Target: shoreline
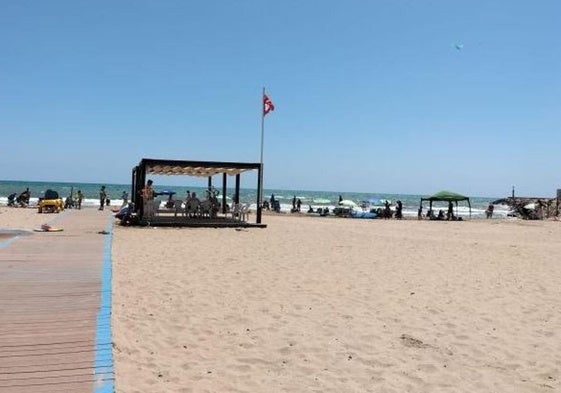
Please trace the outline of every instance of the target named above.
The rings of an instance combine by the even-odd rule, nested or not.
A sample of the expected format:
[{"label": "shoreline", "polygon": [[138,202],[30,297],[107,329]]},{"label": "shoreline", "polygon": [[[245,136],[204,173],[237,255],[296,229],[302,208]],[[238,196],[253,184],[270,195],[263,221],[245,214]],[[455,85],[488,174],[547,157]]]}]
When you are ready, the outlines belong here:
[{"label": "shoreline", "polygon": [[[288,203],[279,213],[272,210],[262,209],[262,216],[271,216],[284,215],[294,217],[306,217],[329,218],[346,218],[336,216],[332,213],[332,209],[330,209],[330,213],[324,216],[317,213],[309,213],[303,210],[300,212],[291,212]],[[478,210],[470,217],[468,212],[463,210],[458,213],[458,217],[462,217],[463,220],[475,220],[486,219],[485,215],[483,210]],[[13,207],[9,207],[4,203],[0,203],[0,208],[15,209],[37,209],[37,201],[32,200],[28,206],[24,207],[17,206]],[[403,220],[408,221],[413,220],[417,220],[417,211],[403,209]],[[496,209],[492,219],[517,219],[514,217],[507,217],[507,210],[502,210]],[[98,200],[85,200],[82,205],[82,209],[89,209],[98,208],[99,204]],[[122,205],[122,200],[116,199],[118,200],[112,200],[112,204],[109,206],[104,207],[112,211],[120,209]],[[256,207],[253,203],[250,208],[251,215],[256,214]],[[317,205],[314,209],[325,207]],[[375,218],[376,221],[384,218]],[[77,210],[74,208],[72,209],[64,209],[67,210]],[[390,219],[394,220],[397,218],[393,217]]]},{"label": "shoreline", "polygon": [[[404,214],[416,217],[421,198],[427,195],[399,194],[380,192],[358,192],[303,190],[287,190],[265,189],[263,193],[265,201],[269,202],[272,193],[280,203],[282,211],[290,212],[293,196],[302,200],[302,210],[307,211],[310,204],[314,209],[327,207],[332,211],[336,207],[339,195],[360,205],[365,202],[375,206],[379,201],[388,199],[394,203],[398,200],[403,201]],[[25,185],[31,187],[31,200],[36,202],[37,198],[46,187],[51,187],[55,190],[64,198],[70,195],[71,191],[81,189],[85,196],[85,204],[98,206],[98,193],[100,185],[89,183],[54,183],[42,182]],[[169,189],[176,192],[174,199],[183,199],[187,190],[196,191],[198,195],[203,196],[205,187],[195,186],[168,186],[156,183],[155,190]],[[120,196],[124,190],[130,194],[130,185],[112,184],[104,184],[113,204],[121,206]],[[483,197],[471,196],[472,212],[476,215],[482,215],[490,202],[497,199],[497,197]],[[7,203],[7,196],[11,192],[22,192],[23,183],[14,184],[4,181],[0,181],[0,204]],[[240,192],[240,200],[243,204],[247,202],[252,205],[252,209],[256,210],[256,190],[241,187]],[[227,192],[227,202],[231,205],[234,190],[230,188]],[[459,210],[460,215],[468,215],[466,206],[460,204]],[[507,210],[498,205],[496,214],[506,214]],[[162,202],[166,197],[158,197]]]}]

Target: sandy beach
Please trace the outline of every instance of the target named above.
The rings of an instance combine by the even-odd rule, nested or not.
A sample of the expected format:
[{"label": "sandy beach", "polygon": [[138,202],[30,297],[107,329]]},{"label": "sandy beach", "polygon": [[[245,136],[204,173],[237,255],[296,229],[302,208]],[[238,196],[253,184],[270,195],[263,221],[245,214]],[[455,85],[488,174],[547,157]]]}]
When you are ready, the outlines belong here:
[{"label": "sandy beach", "polygon": [[561,390],[561,310],[560,223],[551,221],[483,220],[464,222],[393,221],[313,218],[265,215],[266,229],[115,228],[113,248],[113,308],[114,348],[117,392],[496,392],[550,392]]},{"label": "sandy beach", "polygon": [[3,1],[0,14],[2,43],[0,115],[0,393],[561,393],[561,52],[559,44],[561,1],[305,1]]},{"label": "sandy beach", "polygon": [[60,215],[54,214],[37,214],[37,208],[12,208],[4,206],[0,206],[0,228],[29,230],[40,227],[41,225],[50,221],[56,221]]},{"label": "sandy beach", "polygon": [[[552,392],[561,390],[561,266],[561,223],[553,221],[477,220],[460,222],[359,220],[279,215],[265,215],[266,229],[113,228],[113,324],[116,392],[491,392]],[[58,219],[56,214],[37,214],[35,210],[0,207],[0,228],[30,229]]]}]

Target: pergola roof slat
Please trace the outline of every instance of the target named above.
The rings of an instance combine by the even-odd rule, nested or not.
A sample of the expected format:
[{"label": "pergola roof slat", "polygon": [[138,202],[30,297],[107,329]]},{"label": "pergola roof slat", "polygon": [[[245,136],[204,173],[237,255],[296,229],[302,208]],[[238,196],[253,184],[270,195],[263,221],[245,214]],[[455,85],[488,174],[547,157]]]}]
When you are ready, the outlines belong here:
[{"label": "pergola roof slat", "polygon": [[150,159],[143,159],[140,165],[145,165],[147,174],[162,175],[181,175],[203,177],[207,177],[222,173],[234,176],[247,171],[259,169],[260,164],[256,163],[215,162],[189,161]]}]

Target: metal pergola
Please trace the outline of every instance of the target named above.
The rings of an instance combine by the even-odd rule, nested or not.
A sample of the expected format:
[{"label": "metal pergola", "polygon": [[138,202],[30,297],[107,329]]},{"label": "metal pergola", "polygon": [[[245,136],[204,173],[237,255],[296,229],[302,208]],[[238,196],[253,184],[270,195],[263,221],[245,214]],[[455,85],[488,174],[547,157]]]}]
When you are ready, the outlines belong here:
[{"label": "metal pergola", "polygon": [[[235,176],[235,192],[233,198],[233,203],[239,203],[239,195],[241,174],[247,171],[258,170],[257,180],[261,175],[262,167],[260,163],[225,162],[211,161],[201,161],[175,160],[143,158],[137,166],[133,167],[132,172],[132,177],[131,200],[134,204],[135,212],[142,222],[143,216],[142,190],[146,183],[146,179],[147,175],[168,175],[173,176],[180,175],[185,176],[204,177],[208,178],[208,187],[212,188],[212,180],[213,176],[222,174],[222,213],[226,215],[226,204],[227,176]],[[257,207],[256,224],[261,224],[261,186],[258,180],[257,189],[257,198],[256,203]]]}]

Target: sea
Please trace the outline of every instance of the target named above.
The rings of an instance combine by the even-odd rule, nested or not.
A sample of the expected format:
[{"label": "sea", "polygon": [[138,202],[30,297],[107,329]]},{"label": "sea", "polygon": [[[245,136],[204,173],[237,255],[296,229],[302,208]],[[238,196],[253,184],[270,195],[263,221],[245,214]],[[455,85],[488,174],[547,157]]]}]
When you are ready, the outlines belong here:
[{"label": "sea", "polygon": [[[403,205],[403,214],[407,217],[416,217],[420,204],[420,199],[428,195],[395,194],[374,192],[368,193],[300,190],[263,189],[263,199],[269,201],[271,194],[280,202],[282,212],[290,212],[292,208],[292,202],[294,197],[301,200],[301,212],[307,212],[310,208],[314,210],[328,208],[330,212],[338,203],[340,195],[344,200],[350,200],[365,210],[369,210],[376,207],[382,207],[387,199],[394,207],[397,200],[401,201]],[[85,198],[82,204],[85,208],[99,206],[99,188],[105,184],[107,194],[111,202],[111,206],[118,207],[122,205],[122,192],[131,193],[131,184],[108,184],[51,182],[0,180],[0,205],[6,205],[10,194],[15,193],[19,194],[29,187],[31,194],[30,205],[34,207],[47,189],[55,190],[63,198],[71,196],[75,197],[78,190],[82,192]],[[163,185],[155,187],[155,192],[170,191],[175,192],[174,199],[184,199],[187,191],[195,192],[200,196],[204,196],[206,189],[201,187],[191,186],[168,186]],[[490,197],[479,197],[470,196],[471,206],[471,218],[484,218],[486,209],[490,202],[498,198]],[[256,209],[256,189],[240,189],[240,202],[251,204],[250,209]],[[457,215],[467,218],[470,216],[469,208],[466,202],[458,202]],[[495,206],[494,217],[501,218],[506,218],[509,211],[508,206]],[[441,209],[447,211],[447,202],[433,203],[433,209],[437,211]],[[231,204],[234,188],[227,188],[227,202]],[[164,202],[169,196],[162,195],[157,198]],[[424,202],[423,212],[428,211],[428,202]]]}]

